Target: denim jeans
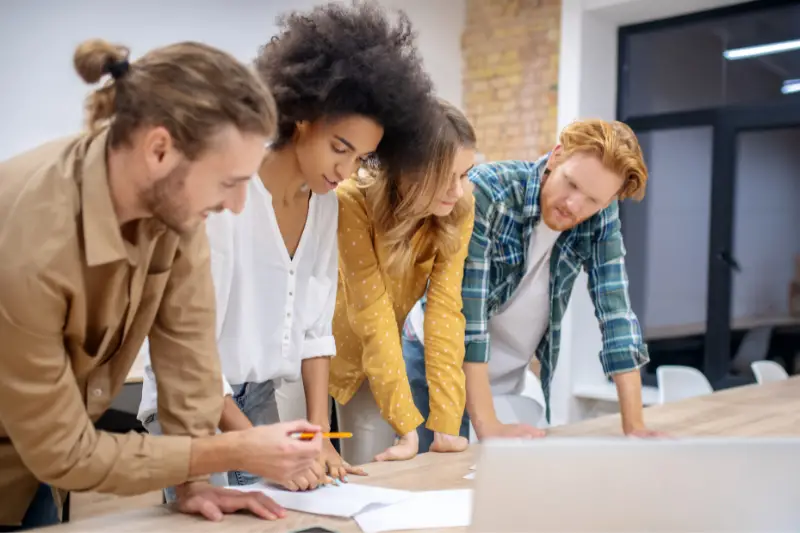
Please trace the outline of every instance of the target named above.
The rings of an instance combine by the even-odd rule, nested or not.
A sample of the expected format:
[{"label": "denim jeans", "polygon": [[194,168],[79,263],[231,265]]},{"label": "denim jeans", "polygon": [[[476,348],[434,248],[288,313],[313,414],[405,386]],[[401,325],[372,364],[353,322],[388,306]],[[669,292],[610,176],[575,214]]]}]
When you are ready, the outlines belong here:
[{"label": "denim jeans", "polygon": [[[429,397],[429,388],[426,376],[424,353],[424,345],[417,340],[412,340],[403,334],[402,339],[403,356],[414,402],[422,417],[426,420],[430,416]],[[428,452],[433,440],[433,432],[422,424],[417,429],[419,440],[419,453]],[[465,409],[459,433],[461,437],[469,438],[469,418]]]},{"label": "denim jeans", "polygon": [[[270,380],[262,383],[247,383],[232,386],[233,394],[233,399],[254,426],[273,424],[279,422],[279,417],[274,386]],[[211,483],[216,486],[239,486],[253,484],[260,481],[259,477],[244,471],[232,471],[225,473],[211,475]],[[147,417],[143,425],[149,433],[156,435],[163,434],[155,412]],[[172,502],[176,500],[175,487],[169,487],[164,490],[167,502]]]},{"label": "denim jeans", "polygon": [[53,496],[52,490],[48,484],[41,483],[23,518],[21,526],[0,526],[0,532],[13,532],[24,531],[37,528],[55,525],[60,523],[59,509]]}]

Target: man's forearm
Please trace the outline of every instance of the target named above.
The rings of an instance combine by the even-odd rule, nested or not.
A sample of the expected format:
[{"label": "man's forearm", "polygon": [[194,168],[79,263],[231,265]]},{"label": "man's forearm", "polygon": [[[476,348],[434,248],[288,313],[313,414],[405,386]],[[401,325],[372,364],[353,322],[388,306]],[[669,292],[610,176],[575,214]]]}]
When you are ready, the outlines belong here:
[{"label": "man's forearm", "polygon": [[238,433],[223,433],[212,436],[192,439],[189,472],[189,477],[193,478],[231,470],[239,470],[243,469],[240,450],[238,450],[237,441]]},{"label": "man's forearm", "polygon": [[306,402],[306,412],[308,420],[313,424],[321,426],[324,431],[330,431],[329,408],[329,394],[328,390],[330,359],[327,355],[303,360],[301,370]]},{"label": "man's forearm", "polygon": [[644,427],[642,397],[642,391],[641,376],[638,369],[633,371],[617,374],[613,376],[617,389],[619,400],[622,419],[623,431],[627,433],[645,428]]},{"label": "man's forearm", "polygon": [[465,362],[463,366],[466,379],[467,401],[467,410],[473,425],[479,437],[481,436],[483,427],[499,423],[495,412],[488,371],[488,363],[482,363]]},{"label": "man's forearm", "polygon": [[253,425],[247,417],[241,410],[230,395],[226,395],[224,401],[223,409],[219,425],[219,429],[224,432],[236,431],[241,430],[253,428]]}]

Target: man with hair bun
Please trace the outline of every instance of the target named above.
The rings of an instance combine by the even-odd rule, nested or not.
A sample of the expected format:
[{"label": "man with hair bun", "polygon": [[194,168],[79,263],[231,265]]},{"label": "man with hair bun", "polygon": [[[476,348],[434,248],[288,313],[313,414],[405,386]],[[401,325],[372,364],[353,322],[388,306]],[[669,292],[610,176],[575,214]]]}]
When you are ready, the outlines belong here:
[{"label": "man with hair bun", "polygon": [[[600,360],[606,374],[613,377],[620,401],[623,433],[635,436],[657,436],[644,425],[639,368],[650,361],[639,323],[630,303],[618,206],[619,200],[644,198],[647,171],[638,141],[630,128],[618,121],[580,120],[565,126],[553,151],[535,161],[502,161],[478,165],[470,173],[475,199],[475,223],[465,267],[462,293],[466,323],[465,370],[468,408],[461,426],[461,435],[468,436],[470,419],[479,438],[527,438],[544,436],[542,429],[510,420],[498,420],[493,396],[520,395],[525,387],[525,371],[535,357],[539,360],[546,421],[550,421],[550,388],[559,353],[561,324],[576,278],[582,268],[588,273],[589,291],[603,338]],[[424,301],[416,304],[404,330],[404,353],[417,402],[426,402],[427,386],[422,358]]]},{"label": "man with hair bun", "polygon": [[[320,435],[307,442],[292,437],[295,432],[319,432],[320,427],[301,421],[215,435],[223,405],[223,385],[215,337],[215,305],[204,219],[211,213],[226,210],[236,213],[243,209],[247,183],[262,161],[266,144],[276,135],[276,103],[265,85],[246,67],[227,54],[203,44],[186,42],[158,48],[129,64],[127,49],[97,39],[80,44],[73,57],[77,72],[88,84],[107,76],[106,83],[88,98],[88,132],[44,144],[0,163],[0,363],[0,530],[19,530],[58,523],[63,491],[91,491],[130,495],[178,485],[178,509],[219,521],[224,513],[246,510],[269,520],[283,515],[283,510],[262,494],[234,492],[207,484],[208,474],[240,468],[279,482],[311,467],[322,449]],[[164,390],[157,403],[165,436],[106,433],[93,426],[119,392],[146,336],[150,339],[152,368]]]}]

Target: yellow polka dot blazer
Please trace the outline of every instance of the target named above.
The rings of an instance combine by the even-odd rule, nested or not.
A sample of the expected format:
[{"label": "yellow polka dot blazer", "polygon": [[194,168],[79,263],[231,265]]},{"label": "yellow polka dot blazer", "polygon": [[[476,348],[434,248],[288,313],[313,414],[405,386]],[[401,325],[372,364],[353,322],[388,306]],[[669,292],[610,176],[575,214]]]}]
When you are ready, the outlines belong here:
[{"label": "yellow polka dot blazer", "polygon": [[[474,220],[473,212],[463,222],[461,246],[455,254],[445,257],[431,245],[419,250],[412,269],[404,276],[390,276],[382,267],[389,253],[375,231],[364,190],[358,188],[354,180],[346,180],[336,190],[339,202],[339,282],[333,328],[337,355],[331,360],[330,393],[337,402],[346,405],[366,379],[384,418],[400,436],[413,430],[424,421],[413,401],[401,349],[401,330],[408,313],[428,288],[425,321],[425,359],[430,391],[430,415],[426,425],[429,429],[453,435],[458,434],[465,405],[465,380],[463,372],[465,321],[462,311],[461,287],[465,260]],[[420,242],[423,229],[412,237],[412,245]]]}]

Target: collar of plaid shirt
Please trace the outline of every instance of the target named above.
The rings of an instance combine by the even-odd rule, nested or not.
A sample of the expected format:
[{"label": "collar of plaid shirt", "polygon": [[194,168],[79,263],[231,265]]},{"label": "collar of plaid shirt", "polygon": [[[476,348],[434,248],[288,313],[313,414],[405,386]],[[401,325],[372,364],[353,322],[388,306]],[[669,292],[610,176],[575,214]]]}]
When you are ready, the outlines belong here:
[{"label": "collar of plaid shirt", "polygon": [[[526,272],[526,257],[533,229],[540,220],[539,196],[548,154],[535,161],[509,161],[488,163],[477,166],[470,172],[470,180],[475,186],[475,225],[466,262],[462,293],[466,326],[466,362],[489,362],[490,352],[488,321],[512,295]],[[562,322],[573,287],[582,268],[587,272],[589,290],[602,336],[602,348],[598,354],[606,376],[638,369],[649,361],[639,322],[631,307],[624,261],[625,252],[619,218],[618,204],[615,200],[611,205],[572,229],[562,233],[555,244],[550,261],[550,324],[535,353],[541,364],[541,382],[546,405],[546,417],[550,420],[550,388],[559,353]]]}]

